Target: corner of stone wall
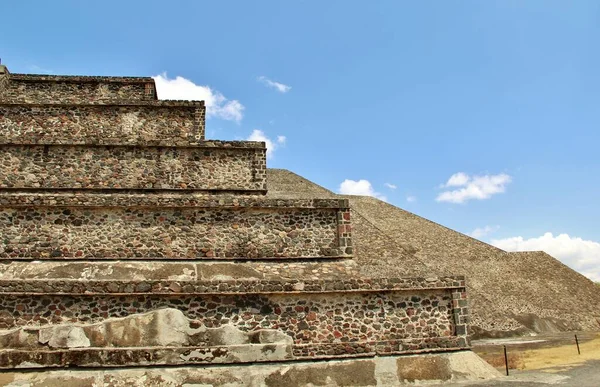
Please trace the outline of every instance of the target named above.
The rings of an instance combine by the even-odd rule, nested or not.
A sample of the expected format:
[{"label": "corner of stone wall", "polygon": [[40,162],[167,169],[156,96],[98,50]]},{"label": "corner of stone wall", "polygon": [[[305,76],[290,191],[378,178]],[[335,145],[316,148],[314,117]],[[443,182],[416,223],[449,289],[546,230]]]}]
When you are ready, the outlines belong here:
[{"label": "corner of stone wall", "polygon": [[452,312],[455,325],[455,333],[461,340],[461,345],[468,346],[470,345],[468,333],[468,327],[470,320],[468,306],[468,296],[465,288],[458,289],[455,289],[452,293]]},{"label": "corner of stone wall", "polygon": [[201,105],[196,107],[194,115],[194,137],[191,142],[199,142],[205,140],[205,128],[206,108],[203,100]]},{"label": "corner of stone wall", "polygon": [[338,244],[340,251],[341,255],[348,256],[353,256],[352,235],[352,228],[350,218],[350,208],[340,208],[337,213],[338,235]]},{"label": "corner of stone wall", "polygon": [[3,94],[6,88],[9,81],[9,74],[8,68],[4,65],[0,65],[0,98]]}]

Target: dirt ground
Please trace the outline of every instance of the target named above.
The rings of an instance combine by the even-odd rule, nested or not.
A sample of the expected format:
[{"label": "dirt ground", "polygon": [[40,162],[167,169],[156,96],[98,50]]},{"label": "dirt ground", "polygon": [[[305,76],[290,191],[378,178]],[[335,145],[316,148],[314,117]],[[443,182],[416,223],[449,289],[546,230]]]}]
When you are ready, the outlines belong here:
[{"label": "dirt ground", "polygon": [[[505,375],[504,350],[506,345],[509,362],[509,376],[503,376],[497,379],[464,383],[447,383],[447,385],[476,387],[491,386],[506,386],[535,387],[547,385],[555,385],[585,387],[600,387],[600,332],[574,332],[523,338],[479,340],[473,343],[473,350]],[[574,334],[578,336],[581,354],[578,354]]]},{"label": "dirt ground", "polygon": [[[540,336],[519,338],[481,340],[473,342],[473,350],[487,362],[504,371],[504,347],[506,345],[509,363],[509,369],[526,370],[537,370],[554,367],[567,367],[582,364],[589,360],[600,360],[600,332],[578,332],[576,333],[564,333]],[[575,338],[577,334],[581,354],[578,354]]]}]

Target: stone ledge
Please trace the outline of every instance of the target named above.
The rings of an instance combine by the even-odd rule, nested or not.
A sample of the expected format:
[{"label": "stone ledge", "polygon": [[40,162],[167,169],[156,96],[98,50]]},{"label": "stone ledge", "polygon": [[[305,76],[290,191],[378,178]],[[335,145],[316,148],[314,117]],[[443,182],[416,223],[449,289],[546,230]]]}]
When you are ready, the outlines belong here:
[{"label": "stone ledge", "polygon": [[226,261],[222,260],[208,261],[123,261],[11,261],[0,264],[0,279],[16,281],[25,280],[96,280],[113,281],[131,280],[145,281],[160,280],[167,281],[247,280],[278,280],[283,281],[291,279],[299,280],[304,279],[317,280],[322,279],[355,278],[359,276],[358,264],[352,258],[340,259],[335,258],[304,261],[293,260],[279,261]]},{"label": "stone ledge", "polygon": [[109,193],[96,191],[88,192],[40,191],[33,192],[0,191],[0,207],[118,207],[203,208],[285,208],[349,209],[349,199],[275,199],[252,195],[215,194],[178,192],[159,193],[150,191],[143,193],[133,191],[125,192],[113,192]]},{"label": "stone ledge", "polygon": [[103,139],[98,139],[98,142],[88,142],[84,143],[70,142],[66,143],[56,142],[47,144],[41,143],[19,144],[11,142],[4,142],[0,135],[0,145],[44,145],[49,147],[56,146],[82,146],[89,145],[89,147],[102,146],[137,148],[163,148],[167,149],[172,148],[173,150],[191,148],[221,149],[220,148],[236,150],[237,149],[243,150],[248,149],[262,149],[266,150],[266,142],[248,141],[205,140],[193,142],[187,142],[180,145],[176,144],[172,141],[164,140],[164,145],[162,140],[155,141],[149,140],[141,144],[114,144],[110,142],[102,143]]},{"label": "stone ledge", "polygon": [[126,100],[113,100],[101,103],[93,103],[89,102],[81,103],[68,102],[50,103],[38,103],[18,102],[4,101],[0,100],[0,106],[21,106],[30,108],[33,107],[56,108],[65,107],[77,107],[79,108],[89,106],[106,108],[109,107],[118,107],[123,106],[128,107],[132,106],[151,107],[205,107],[205,101],[185,100],[136,100],[132,101]]},{"label": "stone ledge", "polygon": [[23,371],[15,370],[3,372],[0,376],[0,384],[38,387],[61,386],[85,386],[140,387],[208,385],[213,386],[249,386],[290,387],[335,385],[340,386],[395,386],[422,381],[438,383],[473,381],[484,385],[488,379],[500,378],[501,374],[471,351],[463,350],[451,352],[408,355],[398,355],[315,361],[306,360],[256,364],[244,363],[233,365],[211,365],[168,367],[155,366],[134,368],[64,369],[31,370]]},{"label": "stone ledge", "polygon": [[58,75],[36,74],[10,73],[11,80],[25,81],[30,82],[67,82],[82,83],[87,82],[126,83],[154,83],[154,79],[150,77],[136,77],[114,76],[86,76],[78,75],[74,76],[68,75]]},{"label": "stone ledge", "polygon": [[204,140],[205,130],[205,107],[202,101],[112,101],[102,104],[57,103],[53,104],[9,103],[0,101],[0,142],[4,144],[96,144],[100,143],[110,145],[143,145],[149,143],[159,143],[169,145],[184,145]]},{"label": "stone ledge", "polygon": [[240,144],[212,143],[210,146],[196,145],[181,147],[97,145],[31,145],[16,145],[0,144],[0,152],[5,157],[0,163],[0,188],[9,189],[99,189],[162,190],[213,191],[266,191],[266,161],[264,143],[256,143],[243,147],[235,146]]},{"label": "stone ledge", "polygon": [[463,276],[425,278],[337,279],[305,280],[237,280],[223,281],[219,280],[199,281],[165,281],[89,280],[85,279],[75,280],[22,280],[6,279],[0,280],[0,294],[23,295],[82,295],[86,296],[99,295],[181,295],[214,294],[222,295],[233,294],[275,294],[284,293],[288,294],[357,292],[362,293],[373,292],[429,290],[446,290],[459,289],[459,292],[464,292],[465,280]]},{"label": "stone ledge", "polygon": [[162,365],[259,363],[277,361],[313,359],[332,359],[430,353],[470,349],[464,338],[452,336],[371,342],[322,343],[299,345],[271,344],[255,344],[207,347],[138,347],[116,348],[74,348],[62,350],[20,350],[16,349],[0,350],[0,369],[12,369],[68,367],[112,367]]}]

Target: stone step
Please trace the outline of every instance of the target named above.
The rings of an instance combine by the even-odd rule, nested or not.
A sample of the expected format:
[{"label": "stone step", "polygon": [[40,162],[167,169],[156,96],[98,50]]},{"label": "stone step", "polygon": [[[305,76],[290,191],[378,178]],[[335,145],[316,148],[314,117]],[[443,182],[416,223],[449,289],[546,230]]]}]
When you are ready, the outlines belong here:
[{"label": "stone step", "polygon": [[444,277],[435,279],[411,278],[297,281],[173,281],[163,290],[156,282],[129,282],[130,290],[118,287],[126,283],[73,281],[0,281],[0,368],[22,368],[28,365],[51,367],[76,366],[91,367],[100,363],[104,366],[134,366],[154,364],[207,364],[346,357],[408,353],[468,348],[467,333],[464,321],[468,318],[464,277]]},{"label": "stone step", "polygon": [[502,384],[489,379],[501,378],[502,374],[470,350],[461,350],[438,353],[426,353],[408,356],[403,355],[381,356],[364,356],[344,359],[313,361],[309,359],[304,361],[283,361],[267,363],[252,363],[228,365],[217,364],[213,365],[166,366],[156,365],[134,368],[101,367],[94,369],[69,368],[15,370],[2,372],[0,381],[11,386],[45,387],[52,386],[109,386],[113,387],[204,386],[261,386],[280,387],[303,386],[391,386],[471,382],[467,385],[487,385]]},{"label": "stone step", "polygon": [[108,105],[80,104],[42,104],[0,103],[0,144],[60,144],[174,146],[186,146],[203,140],[205,133],[205,107],[203,102],[179,101],[138,101],[136,102],[119,102]]},{"label": "stone step", "polygon": [[202,261],[139,261],[131,260],[121,261],[117,260],[111,261],[8,261],[0,265],[0,280],[20,281],[51,280],[110,281],[205,281],[240,280],[311,280],[353,278],[359,278],[359,266],[355,260],[349,259],[294,261],[296,260],[276,261],[230,261],[226,260]]},{"label": "stone step", "polygon": [[0,259],[81,259],[85,260],[106,259],[230,259],[339,258],[352,256],[350,216],[348,201],[339,199],[317,200],[270,199],[256,196],[239,197],[235,195],[213,195],[101,193],[19,193],[1,192],[0,197],[0,228],[3,232],[0,242]]},{"label": "stone step", "polygon": [[0,102],[11,102],[41,104],[67,103],[71,104],[76,103],[87,104],[91,103],[102,104],[113,103],[119,101],[141,101],[156,100],[157,97],[154,80],[148,77],[116,77],[45,75],[21,74],[13,73],[4,75],[0,73],[0,77],[5,77],[4,88],[0,92]]},{"label": "stone step", "polygon": [[0,188],[42,189],[157,190],[236,191],[266,193],[266,151],[265,144],[261,142],[207,142],[201,141],[198,145],[185,147],[69,145],[18,145],[0,144],[0,152],[3,156],[0,162]]}]

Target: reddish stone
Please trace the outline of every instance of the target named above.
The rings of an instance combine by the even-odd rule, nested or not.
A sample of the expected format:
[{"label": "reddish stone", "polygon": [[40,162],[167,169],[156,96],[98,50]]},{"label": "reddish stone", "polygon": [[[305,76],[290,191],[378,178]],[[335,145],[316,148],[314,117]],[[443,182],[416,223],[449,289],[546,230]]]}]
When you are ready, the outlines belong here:
[{"label": "reddish stone", "polygon": [[339,338],[340,338],[344,335],[342,333],[336,330],[333,333],[334,337]]}]

